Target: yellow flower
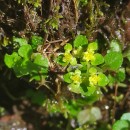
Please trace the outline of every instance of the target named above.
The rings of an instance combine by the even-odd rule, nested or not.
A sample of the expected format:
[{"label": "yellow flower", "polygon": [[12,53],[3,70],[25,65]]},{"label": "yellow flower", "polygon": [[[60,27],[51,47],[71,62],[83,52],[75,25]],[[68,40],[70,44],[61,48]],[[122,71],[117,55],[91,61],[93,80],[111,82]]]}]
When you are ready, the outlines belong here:
[{"label": "yellow flower", "polygon": [[65,53],[63,59],[64,62],[70,62],[73,57],[72,56],[70,53]]},{"label": "yellow flower", "polygon": [[96,75],[91,75],[89,78],[90,85],[97,85],[99,80],[99,76],[95,74]]},{"label": "yellow flower", "polygon": [[95,56],[94,58],[94,52],[92,51],[86,51],[84,54],[83,59],[87,61],[89,61],[94,60]]},{"label": "yellow flower", "polygon": [[81,82],[81,74],[80,70],[75,70],[75,71],[71,77],[70,77],[72,81],[73,79],[73,83],[76,84],[80,84]]},{"label": "yellow flower", "polygon": [[81,76],[77,75],[73,75],[75,76],[71,76],[71,79],[74,81],[72,82],[76,84],[81,83]]}]

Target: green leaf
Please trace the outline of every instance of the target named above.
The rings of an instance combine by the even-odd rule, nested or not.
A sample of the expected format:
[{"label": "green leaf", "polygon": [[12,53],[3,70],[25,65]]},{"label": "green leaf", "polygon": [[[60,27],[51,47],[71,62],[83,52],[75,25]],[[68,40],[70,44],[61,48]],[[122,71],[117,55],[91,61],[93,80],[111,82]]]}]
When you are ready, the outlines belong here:
[{"label": "green leaf", "polygon": [[69,114],[69,116],[76,117],[80,110],[81,109],[75,101],[71,100],[69,100],[69,101],[64,104],[64,105],[67,110]]},{"label": "green leaf", "polygon": [[116,81],[115,77],[114,77],[109,74],[108,77],[109,82],[109,86],[113,86],[114,85]]},{"label": "green leaf", "polygon": [[125,120],[119,120],[115,122],[112,128],[114,128],[111,130],[128,130],[129,126],[129,123]]},{"label": "green leaf", "polygon": [[110,53],[106,54],[104,58],[105,58],[105,64],[107,65],[108,69],[115,70],[119,69],[121,67],[123,60],[122,54],[119,52],[108,52]]},{"label": "green leaf", "polygon": [[97,70],[96,68],[92,67],[89,69],[89,73],[92,74],[96,74]]},{"label": "green leaf", "polygon": [[68,87],[69,89],[69,91],[79,94],[80,93],[82,93],[82,89],[80,85],[78,84],[71,83]]},{"label": "green leaf", "polygon": [[19,59],[21,60],[17,61],[13,68],[17,77],[22,77],[20,76],[28,75],[30,70],[30,61],[29,61],[25,59]]},{"label": "green leaf", "polygon": [[28,45],[24,45],[19,48],[18,53],[21,57],[28,59],[30,58],[33,50],[32,49],[31,45],[27,44]]},{"label": "green leaf", "polygon": [[130,112],[126,113],[125,113],[121,116],[121,120],[125,120],[130,121]]},{"label": "green leaf", "polygon": [[110,51],[122,52],[121,51],[121,47],[119,41],[115,40],[112,40],[110,44]]},{"label": "green leaf", "polygon": [[70,73],[65,74],[63,77],[64,81],[68,83],[72,83],[72,80],[70,78],[72,75],[71,71]]},{"label": "green leaf", "polygon": [[37,75],[33,75],[33,74],[29,77],[31,77],[29,81],[30,81],[30,82],[34,80],[37,81],[41,81],[41,76],[36,74]]},{"label": "green leaf", "polygon": [[56,59],[56,62],[60,65],[65,66],[69,63],[66,62],[63,62],[63,59],[64,55],[59,55]]},{"label": "green leaf", "polygon": [[83,47],[79,46],[78,48],[73,50],[73,53],[74,57],[79,58],[82,56],[83,51]]},{"label": "green leaf", "polygon": [[44,41],[42,37],[38,36],[32,36],[30,42],[31,45],[34,50],[36,50],[38,46],[38,45],[42,45]]},{"label": "green leaf", "polygon": [[71,61],[73,57],[71,53],[67,52],[64,53],[63,62],[70,63],[70,61]]},{"label": "green leaf", "polygon": [[5,53],[4,60],[5,63],[8,68],[12,68],[14,66],[18,59],[19,61],[20,58],[16,52],[14,52],[10,55],[6,54]]},{"label": "green leaf", "polygon": [[75,59],[73,56],[70,62],[71,65],[76,65],[77,63],[76,57]]},{"label": "green leaf", "polygon": [[97,107],[92,107],[91,109],[91,113],[92,117],[91,115],[91,121],[93,122],[101,119],[102,117],[101,110]]},{"label": "green leaf", "polygon": [[91,64],[94,65],[98,65],[103,63],[104,62],[104,58],[101,54],[97,53],[95,54],[94,55],[94,60],[91,61]]},{"label": "green leaf", "polygon": [[94,122],[101,119],[102,117],[100,109],[97,107],[93,107],[91,108],[90,108],[83,110],[79,112],[77,117],[78,121],[79,124],[82,125],[86,123],[87,122]]},{"label": "green leaf", "polygon": [[69,52],[68,53],[72,50],[72,45],[68,43],[64,46],[64,47],[65,52]]},{"label": "green leaf", "polygon": [[87,109],[80,111],[77,116],[78,123],[81,125],[82,125],[89,121],[91,117],[90,113],[90,109]]},{"label": "green leaf", "polygon": [[74,43],[74,47],[78,48],[80,46],[87,45],[88,43],[88,41],[86,37],[82,35],[79,35],[75,38]]},{"label": "green leaf", "polygon": [[87,5],[88,1],[89,0],[80,0],[82,6],[83,6]]},{"label": "green leaf", "polygon": [[125,73],[125,69],[124,68],[120,68],[116,75],[116,79],[117,78],[119,82],[123,82],[125,79],[125,75],[126,77]]},{"label": "green leaf", "polygon": [[94,94],[96,90],[96,86],[89,86],[91,87],[87,87],[88,91],[86,93],[87,96],[90,96]]},{"label": "green leaf", "polygon": [[91,42],[93,43],[89,43],[88,46],[88,50],[93,51],[98,50],[98,43],[96,42]]},{"label": "green leaf", "polygon": [[26,45],[28,43],[27,39],[23,38],[19,38],[13,37],[13,42],[17,42],[20,46]]},{"label": "green leaf", "polygon": [[40,66],[47,67],[47,69],[49,65],[48,62],[47,58],[43,57],[44,56],[39,53],[35,53],[34,63]]},{"label": "green leaf", "polygon": [[102,73],[101,73],[97,76],[99,77],[98,84],[98,85],[103,87],[107,85],[109,82],[108,78]]}]

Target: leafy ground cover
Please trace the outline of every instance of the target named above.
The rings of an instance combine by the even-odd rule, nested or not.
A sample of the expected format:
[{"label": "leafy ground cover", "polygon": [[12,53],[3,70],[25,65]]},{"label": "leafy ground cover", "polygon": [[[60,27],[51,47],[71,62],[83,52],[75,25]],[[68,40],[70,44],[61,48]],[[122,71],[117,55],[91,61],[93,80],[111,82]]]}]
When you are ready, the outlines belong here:
[{"label": "leafy ground cover", "polygon": [[0,3],[0,81],[0,129],[4,129],[8,130],[12,128],[18,129],[39,130],[47,129],[60,130],[130,130],[130,80],[129,75],[130,77],[130,30],[130,2],[127,0],[117,0],[113,1],[107,0],[68,0],[64,1],[50,0],[28,0],[1,0]]}]

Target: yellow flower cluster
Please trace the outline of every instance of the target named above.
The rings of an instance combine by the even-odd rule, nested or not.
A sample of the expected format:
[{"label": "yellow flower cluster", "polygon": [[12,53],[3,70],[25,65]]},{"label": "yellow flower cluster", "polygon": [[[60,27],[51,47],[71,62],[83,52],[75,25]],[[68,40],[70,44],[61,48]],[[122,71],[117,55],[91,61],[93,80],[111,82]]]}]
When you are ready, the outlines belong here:
[{"label": "yellow flower cluster", "polygon": [[81,83],[81,76],[79,75],[74,75],[70,77],[72,78],[71,79],[74,81],[72,82],[76,84]]},{"label": "yellow flower cluster", "polygon": [[85,52],[83,58],[83,60],[86,60],[87,62],[93,60],[94,60],[95,56],[94,58],[94,51],[89,51],[89,50]]},{"label": "yellow flower cluster", "polygon": [[75,71],[71,77],[70,77],[72,81],[73,79],[73,83],[76,84],[80,84],[82,82],[81,79],[81,71],[79,70],[75,70]]},{"label": "yellow flower cluster", "polygon": [[63,59],[64,62],[70,62],[72,60],[73,56],[69,53],[65,53]]},{"label": "yellow flower cluster", "polygon": [[96,74],[92,75],[89,77],[90,86],[91,85],[97,85],[99,80],[99,76]]}]

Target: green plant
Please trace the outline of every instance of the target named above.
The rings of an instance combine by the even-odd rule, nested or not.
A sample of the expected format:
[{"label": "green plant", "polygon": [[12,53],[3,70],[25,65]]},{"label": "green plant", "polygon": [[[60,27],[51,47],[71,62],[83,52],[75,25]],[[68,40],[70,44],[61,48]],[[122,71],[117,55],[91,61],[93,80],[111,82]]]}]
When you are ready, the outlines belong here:
[{"label": "green plant", "polygon": [[121,116],[120,120],[118,120],[114,123],[112,128],[114,129],[112,130],[129,130],[130,128],[130,113],[125,113]]},{"label": "green plant", "polygon": [[[99,53],[98,46],[98,41],[93,42],[89,43],[86,37],[82,35],[78,35],[75,39],[73,43],[74,44],[67,43],[64,47],[65,53],[58,56],[57,62],[63,66],[67,66],[67,72],[63,77],[64,81],[69,84],[68,85],[68,89],[72,92],[86,96],[90,96],[100,94],[101,92],[101,88],[105,88],[108,84],[113,84],[118,83],[124,81],[125,77],[125,72],[124,68],[121,67],[123,60],[121,49],[119,49],[118,41],[112,41],[110,45],[110,49],[108,51],[105,56]],[[116,46],[112,45],[114,44],[118,44]],[[114,72],[114,76],[112,75]]]},{"label": "green plant", "polygon": [[89,0],[80,0],[81,5],[83,6],[87,5],[88,1]]},{"label": "green plant", "polygon": [[[119,85],[125,80],[125,70],[122,66],[123,60],[122,49],[118,41],[114,40],[111,41],[109,49],[107,50],[105,54],[100,52],[98,40],[90,43],[84,35],[78,35],[72,43],[67,43],[64,47],[64,53],[60,53],[60,54],[56,60],[58,64],[66,68],[66,72],[63,76],[63,79],[66,83],[69,91],[76,94],[80,94],[79,98],[75,99],[67,100],[65,96],[61,96],[58,102],[52,98],[48,99],[41,91],[36,92],[30,91],[26,92],[26,97],[30,99],[32,103],[40,105],[46,107],[47,111],[52,114],[58,112],[63,114],[65,118],[71,119],[74,118],[80,126],[78,129],[86,129],[86,125],[92,124],[100,119],[101,119],[101,113],[99,107],[92,107],[91,104],[99,99],[102,93],[100,89],[106,89],[106,86],[110,86]],[[17,77],[29,77],[30,81],[34,80],[37,81],[44,81],[45,83],[45,78],[49,76],[48,74],[49,68],[49,64],[48,60],[44,55],[37,51],[37,48],[42,45],[44,41],[41,37],[37,36],[33,36],[29,39],[13,37],[12,43],[14,47],[12,54],[5,54],[4,59],[5,64],[8,68],[13,69]],[[53,93],[55,95],[56,93],[51,89],[47,86]],[[98,113],[98,117],[94,115],[95,112]],[[84,108],[87,104],[90,108]],[[87,115],[82,119],[82,115]],[[115,100],[119,101],[120,99],[115,98]]]},{"label": "green plant", "polygon": [[17,77],[21,77],[29,75],[30,77],[30,81],[34,80],[39,81],[40,81],[46,77],[48,72],[48,62],[47,58],[46,58],[40,53],[36,52],[37,47],[43,43],[43,39],[40,37],[36,36],[32,36],[30,40],[30,44],[28,44],[28,41],[26,39],[22,38],[13,38],[13,42],[15,46],[15,49],[14,49],[12,54],[5,54],[4,61],[8,68],[12,68],[14,71]]},{"label": "green plant", "polygon": [[19,3],[24,5],[28,3],[28,4],[32,4],[33,6],[37,8],[41,6],[41,2],[43,1],[40,0],[18,0],[18,4]]}]

